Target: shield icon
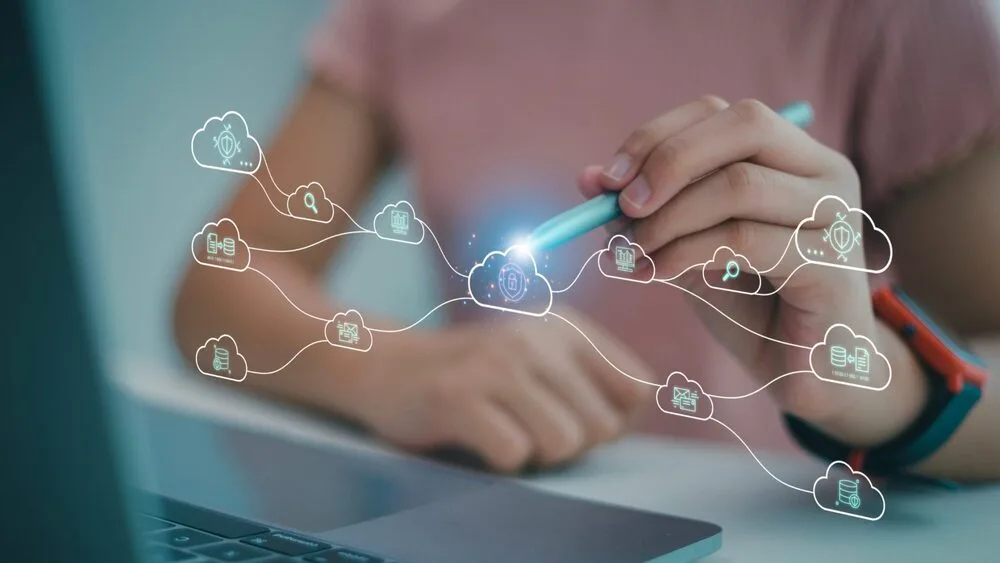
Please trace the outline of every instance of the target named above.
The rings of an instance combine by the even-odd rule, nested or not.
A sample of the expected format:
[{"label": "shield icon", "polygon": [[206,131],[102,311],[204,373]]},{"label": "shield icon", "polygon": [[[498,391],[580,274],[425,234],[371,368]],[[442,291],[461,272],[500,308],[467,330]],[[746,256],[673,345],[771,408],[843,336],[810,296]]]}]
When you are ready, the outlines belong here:
[{"label": "shield icon", "polygon": [[838,252],[848,252],[853,242],[853,229],[848,225],[842,223],[834,227],[831,234],[833,243],[835,248]]}]

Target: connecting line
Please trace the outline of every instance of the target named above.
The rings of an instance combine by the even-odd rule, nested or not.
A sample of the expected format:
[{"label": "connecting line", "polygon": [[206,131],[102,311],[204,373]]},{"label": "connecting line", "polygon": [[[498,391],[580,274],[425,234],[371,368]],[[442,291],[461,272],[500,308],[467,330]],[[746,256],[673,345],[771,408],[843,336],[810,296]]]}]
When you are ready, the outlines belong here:
[{"label": "connecting line", "polygon": [[436,306],[416,321],[406,327],[397,329],[380,329],[369,327],[369,331],[381,333],[397,333],[405,331],[415,327],[428,318],[432,314],[439,309],[451,303],[469,301],[473,299],[469,297],[461,297],[459,298],[455,298],[442,303]]},{"label": "connecting line", "polygon": [[670,278],[662,279],[654,279],[654,281],[665,282],[670,282],[679,278],[694,268],[699,267],[703,268],[710,262],[703,262],[690,266],[681,272],[674,276]]},{"label": "connecting line", "polygon": [[697,294],[685,288],[664,280],[654,280],[667,285],[676,288],[700,300],[734,324],[755,335],[763,339],[776,343],[806,350],[811,350],[813,347],[787,342],[767,336],[757,332],[745,326],[726,314],[713,304]]},{"label": "connecting line", "polygon": [[301,313],[316,320],[322,321],[323,323],[329,322],[330,319],[320,317],[309,313],[305,311],[292,301],[286,293],[281,289],[279,285],[268,276],[261,271],[252,267],[248,267],[246,271],[251,271],[255,272],[270,282],[288,302],[290,304]]},{"label": "connecting line", "polygon": [[622,375],[639,383],[659,388],[661,385],[643,380],[629,374],[619,368],[607,358],[604,354],[588,336],[578,327],[574,323],[562,316],[556,313],[550,311],[546,315],[558,318],[568,324],[583,336],[594,349],[608,364]]},{"label": "connecting line", "polygon": [[[263,191],[268,200],[274,209],[280,214],[287,217],[294,217],[294,216],[276,206],[271,197],[267,189],[259,179],[253,174],[249,174],[256,181]],[[278,192],[284,193],[279,188]]]},{"label": "connecting line", "polygon": [[726,400],[733,400],[747,398],[760,392],[772,384],[788,376],[799,374],[813,374],[812,370],[800,370],[783,374],[771,380],[758,389],[746,394],[738,396],[724,396],[709,394],[705,394],[713,399]]},{"label": "connecting line", "polygon": [[374,231],[366,228],[361,225],[341,206],[336,203],[331,202],[333,206],[347,217],[351,222],[358,230],[363,232],[374,233]]},{"label": "connecting line", "polygon": [[372,234],[374,231],[362,230],[360,231],[350,231],[334,234],[304,246],[290,249],[270,249],[254,247],[247,247],[252,251],[272,253],[290,253],[305,250],[333,239],[343,236],[355,234]]},{"label": "connecting line", "polygon": [[290,359],[282,366],[274,370],[265,372],[248,370],[247,373],[257,375],[272,375],[282,370],[287,367],[301,354],[306,350],[311,347],[318,344],[327,343],[325,339],[323,340],[318,340],[306,345],[301,349]]},{"label": "connecting line", "polygon": [[267,162],[266,157],[263,151],[261,151],[261,155],[263,164],[265,168],[272,183],[277,191],[287,197],[291,195],[283,191],[274,179]]},{"label": "connecting line", "polygon": [[713,417],[708,419],[719,424],[733,434],[744,446],[761,468],[777,482],[791,489],[812,495],[813,491],[792,485],[782,480],[773,474],[760,460],[745,441],[733,430],[727,425],[721,421]]},{"label": "connecting line", "polygon": [[762,275],[772,271],[779,266],[787,253],[795,237],[795,231],[790,238],[782,254],[773,266],[765,270],[758,270],[757,273]]},{"label": "connecting line", "polygon": [[465,274],[456,269],[449,261],[438,239],[433,231],[423,220],[417,219],[426,231],[430,233],[431,236],[434,240],[441,254],[443,259],[450,269],[457,275],[463,278],[469,278],[468,274]]},{"label": "connecting line", "polygon": [[771,296],[776,294],[780,292],[790,280],[798,270],[807,265],[809,263],[803,263],[798,266],[790,273],[786,277],[782,283],[775,289],[769,292],[765,293],[758,293],[755,295],[762,296]]},{"label": "connecting line", "polygon": [[569,290],[579,279],[589,263],[593,258],[606,250],[607,249],[598,250],[591,254],[581,267],[576,277],[572,280],[570,284],[564,288],[556,290],[552,290],[552,293],[555,294],[563,293]]}]

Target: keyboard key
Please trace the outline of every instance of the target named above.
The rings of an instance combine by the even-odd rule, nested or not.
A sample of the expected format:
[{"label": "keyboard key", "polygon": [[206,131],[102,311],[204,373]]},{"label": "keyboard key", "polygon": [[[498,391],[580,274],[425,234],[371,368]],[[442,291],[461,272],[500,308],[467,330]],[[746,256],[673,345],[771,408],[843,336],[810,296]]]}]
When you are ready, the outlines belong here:
[{"label": "keyboard key", "polygon": [[271,533],[244,539],[240,542],[286,555],[298,556],[325,550],[330,549],[330,545],[306,538],[284,532],[275,532]]},{"label": "keyboard key", "polygon": [[304,558],[304,561],[311,563],[382,563],[384,559],[346,549],[337,548],[329,551],[317,554]]},{"label": "keyboard key", "polygon": [[263,558],[272,554],[267,551],[238,543],[226,543],[211,545],[191,550],[202,555],[219,561],[230,562],[248,561]]},{"label": "keyboard key", "polygon": [[178,550],[168,546],[151,544],[144,548],[145,556],[142,560],[146,563],[170,563],[195,559],[195,555]]},{"label": "keyboard key", "polygon": [[219,536],[230,539],[262,534],[270,531],[267,527],[218,512],[164,497],[160,497],[158,502],[149,505],[151,515]]},{"label": "keyboard key", "polygon": [[191,529],[175,527],[175,528],[147,535],[147,539],[158,542],[181,548],[189,548],[223,541],[221,538]]},{"label": "keyboard key", "polygon": [[148,516],[140,515],[137,520],[137,524],[141,532],[151,532],[174,527],[174,524]]}]

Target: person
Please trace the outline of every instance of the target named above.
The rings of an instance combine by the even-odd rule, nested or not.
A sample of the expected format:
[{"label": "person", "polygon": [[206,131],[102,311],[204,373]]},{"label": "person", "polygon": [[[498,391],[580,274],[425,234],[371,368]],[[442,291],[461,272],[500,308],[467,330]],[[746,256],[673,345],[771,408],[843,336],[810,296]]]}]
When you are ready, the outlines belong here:
[{"label": "person", "polygon": [[[276,181],[319,181],[330,198],[357,217],[379,173],[393,160],[406,160],[415,172],[416,212],[436,235],[454,273],[439,259],[443,291],[464,294],[463,273],[490,251],[505,248],[510,236],[604,191],[616,191],[626,218],[611,227],[638,242],[655,263],[657,278],[676,279],[676,287],[616,283],[586,267],[570,291],[558,294],[553,310],[567,321],[501,313],[466,304],[441,307],[447,326],[380,334],[369,354],[320,345],[307,348],[278,376],[248,378],[246,384],[280,398],[355,420],[390,442],[419,452],[454,444],[475,452],[497,471],[561,464],[619,436],[645,415],[644,427],[695,438],[736,441],[718,425],[666,415],[653,408],[653,392],[674,370],[690,375],[709,393],[747,397],[715,404],[715,414],[754,448],[794,448],[782,426],[782,413],[792,413],[846,443],[862,447],[885,443],[909,425],[928,399],[927,378],[911,348],[872,313],[870,291],[892,279],[966,337],[990,337],[1000,331],[1000,269],[990,257],[1000,253],[1000,226],[993,211],[1000,206],[1000,74],[996,32],[987,6],[978,1],[724,1],[346,0],[319,29],[308,49],[311,77],[265,152]],[[323,332],[323,321],[299,314],[288,301],[323,320],[348,307],[322,290],[322,278],[344,236],[296,252],[253,252],[253,264],[285,292],[260,277],[190,267],[177,296],[174,329],[187,357],[212,334],[233,333],[252,365],[280,365]],[[796,226],[825,194],[864,208],[893,241],[892,269],[883,276],[809,266],[782,259]],[[775,378],[809,364],[803,350],[775,342],[820,343],[828,326],[839,321],[870,337],[892,366],[891,386],[877,393],[799,375]],[[235,219],[252,248],[293,249],[354,229],[344,212],[325,225],[276,214],[267,198],[281,196],[277,184],[247,180],[220,215]],[[1000,397],[987,385],[984,398],[948,443],[915,470],[929,476],[972,481],[1000,478]],[[720,245],[737,249],[753,264],[776,266],[763,275],[769,296],[709,292],[686,269],[709,259]],[[567,286],[605,236],[596,233],[545,254],[553,286]],[[806,132],[782,121],[772,109],[795,100],[811,101],[816,120]],[[368,326],[409,325],[366,315]]]}]

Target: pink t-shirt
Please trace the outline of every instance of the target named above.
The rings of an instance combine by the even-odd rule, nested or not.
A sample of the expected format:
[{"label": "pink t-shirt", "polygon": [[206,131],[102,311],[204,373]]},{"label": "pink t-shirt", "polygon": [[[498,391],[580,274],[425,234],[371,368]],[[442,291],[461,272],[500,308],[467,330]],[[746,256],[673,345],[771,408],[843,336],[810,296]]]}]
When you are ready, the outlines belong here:
[{"label": "pink t-shirt", "polygon": [[[1000,125],[1000,69],[993,19],[982,3],[971,0],[758,0],[751,2],[701,0],[344,0],[313,38],[308,55],[317,74],[375,101],[394,126],[400,148],[415,172],[418,214],[433,228],[451,262],[464,271],[491,250],[502,249],[552,215],[581,202],[574,180],[584,165],[606,162],[628,133],[650,119],[706,93],[729,99],[756,98],[774,107],[796,100],[810,100],[817,115],[810,134],[852,158],[863,179],[863,203],[876,218],[895,188],[964,155]],[[674,369],[687,373],[713,394],[738,395],[758,387],[724,348],[715,342],[678,291],[660,284],[645,286],[607,280],[590,267],[570,291],[557,297],[592,316],[632,347],[663,379]],[[753,447],[788,447],[780,415],[766,392],[739,401],[716,401],[716,416],[741,433]],[[557,289],[570,282],[590,253],[604,245],[604,235],[596,233],[538,259]],[[680,435],[732,440],[718,425],[663,415],[653,408],[644,426]],[[456,322],[487,314],[476,306],[451,309]],[[442,273],[450,287],[457,282],[442,262]]]}]

